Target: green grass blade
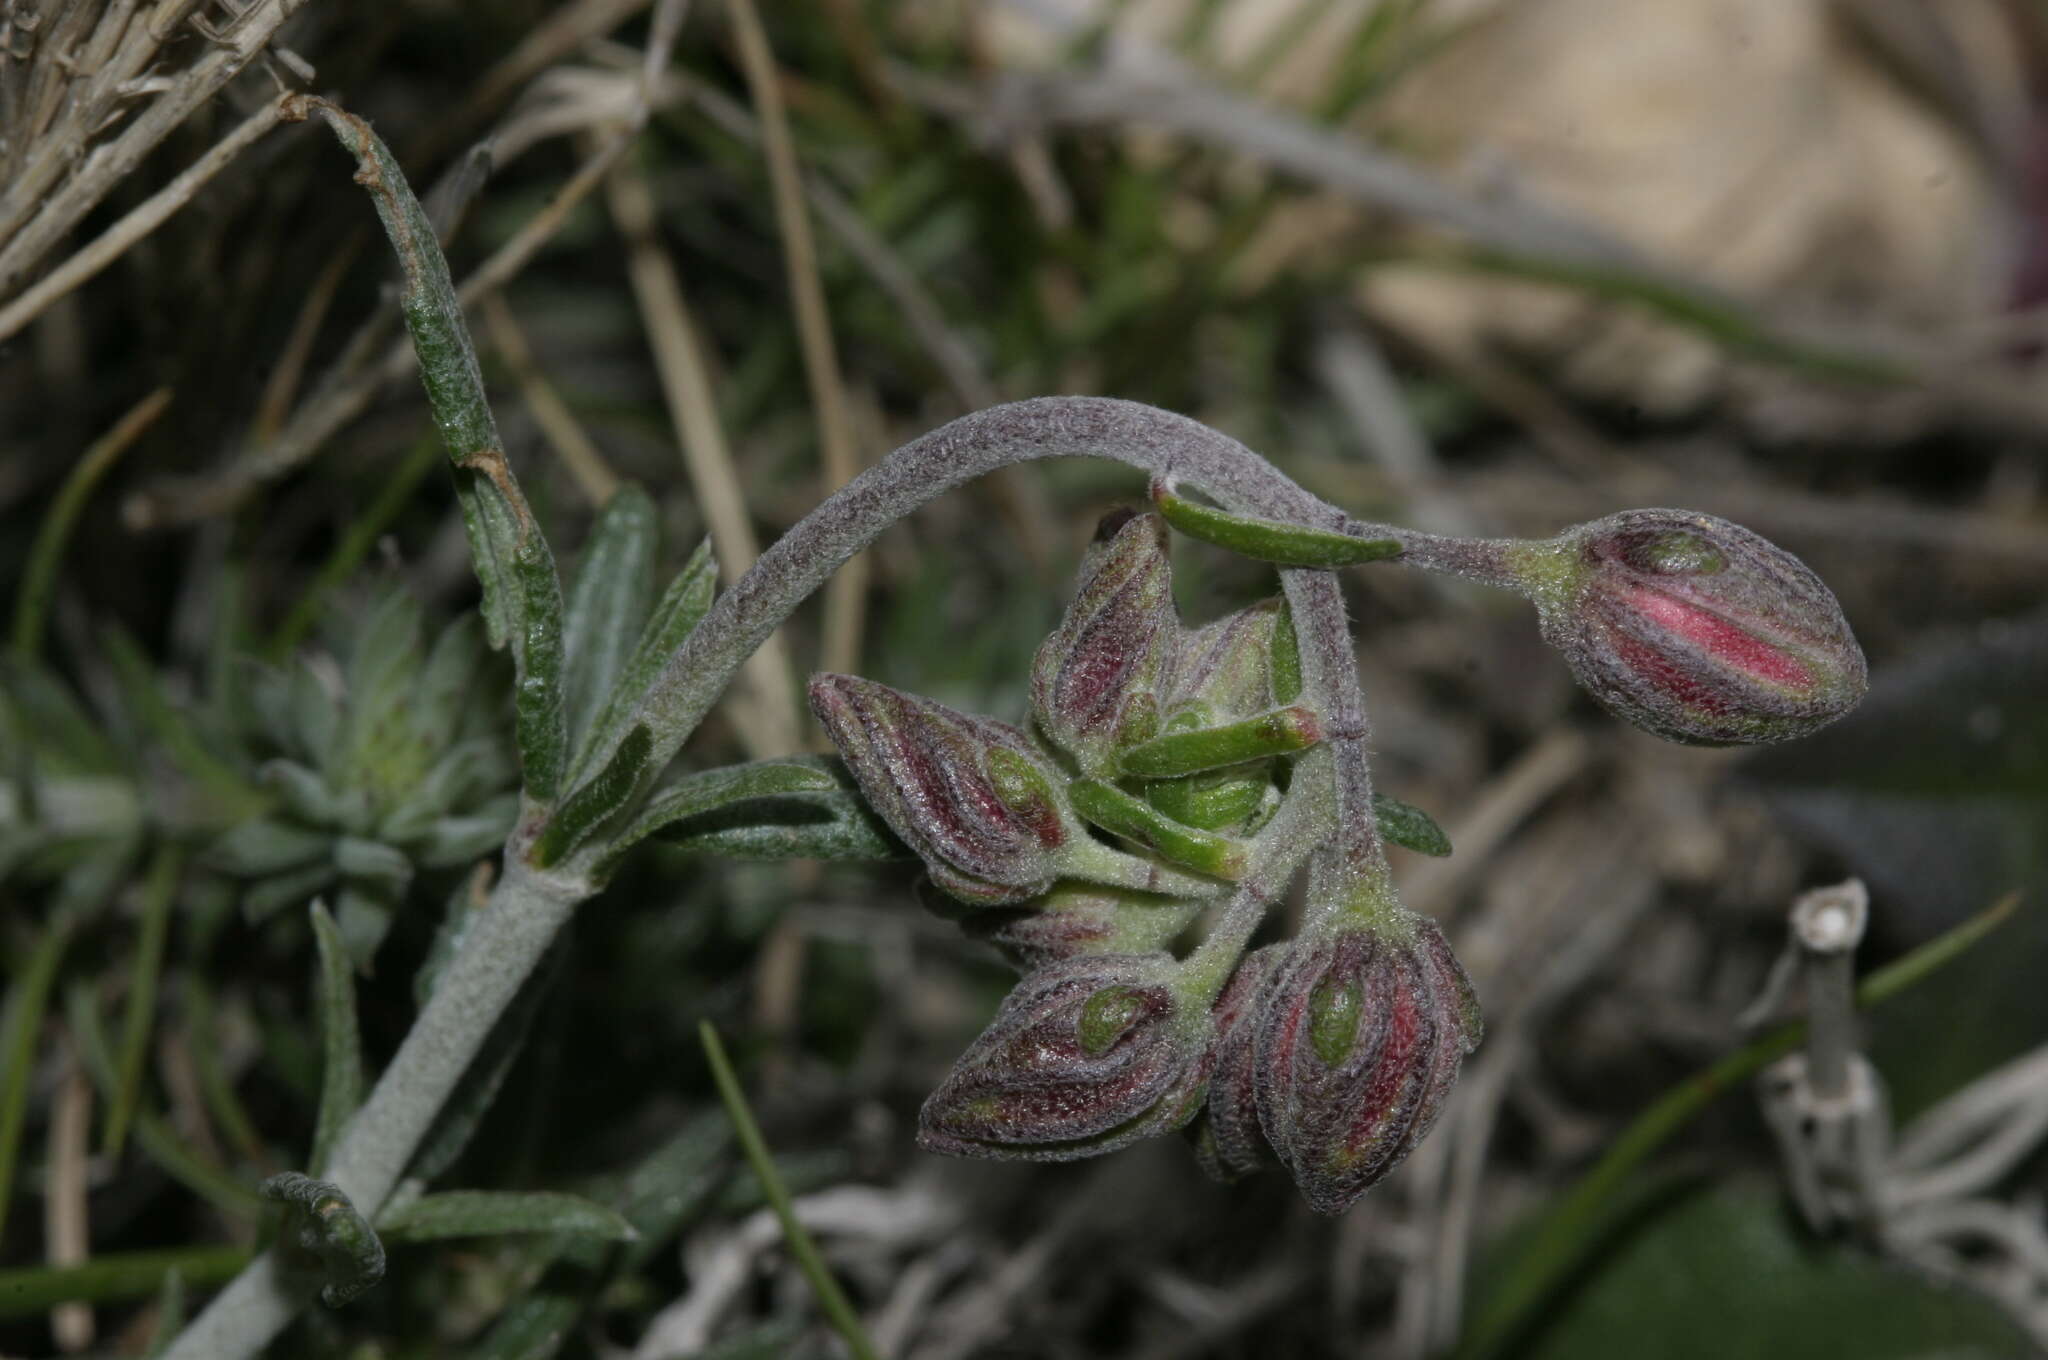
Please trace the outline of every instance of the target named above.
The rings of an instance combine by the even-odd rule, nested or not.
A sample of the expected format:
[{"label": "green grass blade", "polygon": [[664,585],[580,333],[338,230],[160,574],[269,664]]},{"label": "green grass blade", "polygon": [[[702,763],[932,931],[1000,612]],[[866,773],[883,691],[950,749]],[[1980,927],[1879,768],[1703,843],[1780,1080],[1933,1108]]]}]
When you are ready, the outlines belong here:
[{"label": "green grass blade", "polygon": [[134,960],[130,969],[130,988],[117,1067],[117,1084],[108,1112],[103,1145],[104,1154],[118,1159],[123,1149],[131,1117],[139,1096],[141,1078],[154,1021],[158,988],[170,914],[183,866],[183,851],[168,841],[159,846],[153,858],[143,890],[141,929]]},{"label": "green grass blade", "polygon": [[0,1231],[4,1231],[9,1206],[16,1181],[14,1172],[27,1105],[29,1080],[33,1070],[35,1050],[50,992],[76,924],[74,913],[59,913],[43,930],[19,975],[11,978],[4,1020],[0,1020]]},{"label": "green grass blade", "polygon": [[437,461],[437,443],[431,437],[417,442],[385,481],[371,505],[350,521],[332,551],[300,594],[264,649],[272,661],[283,660],[302,642],[318,620],[329,596],[352,576],[411,499],[421,480]]},{"label": "green grass blade", "polygon": [[792,1200],[781,1179],[715,1029],[708,1020],[699,1022],[699,1035],[720,1094],[742,1150],[781,1225],[791,1255],[814,1290],[827,1317],[857,1360],[876,1360],[877,1355],[848,1299],[828,1270],[811,1237],[795,1215]]},{"label": "green grass blade", "polygon": [[139,1298],[161,1291],[167,1278],[175,1272],[187,1287],[204,1289],[228,1280],[248,1263],[252,1253],[241,1247],[219,1246],[140,1251],[103,1255],[77,1265],[61,1267],[34,1267],[0,1270],[0,1319],[34,1316],[64,1302],[111,1304]]},{"label": "green grass blade", "polygon": [[614,1210],[578,1195],[548,1192],[455,1191],[422,1196],[383,1216],[377,1224],[379,1234],[387,1243],[428,1241],[456,1237],[489,1236],[520,1233],[555,1233],[612,1242],[630,1241],[637,1235],[631,1224]]},{"label": "green grass blade", "polygon": [[95,487],[124,452],[160,416],[171,400],[171,388],[158,388],[125,414],[106,434],[92,444],[75,465],[38,528],[17,593],[13,625],[13,650],[29,660],[39,655],[45,621],[62,557],[78,518]]}]

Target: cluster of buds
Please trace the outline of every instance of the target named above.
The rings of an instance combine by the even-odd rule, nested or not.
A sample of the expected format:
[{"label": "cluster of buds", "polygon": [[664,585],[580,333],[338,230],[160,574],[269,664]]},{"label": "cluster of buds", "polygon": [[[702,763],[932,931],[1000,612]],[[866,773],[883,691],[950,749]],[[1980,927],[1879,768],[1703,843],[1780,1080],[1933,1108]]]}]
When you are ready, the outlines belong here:
[{"label": "cluster of buds", "polygon": [[[1227,1181],[1278,1161],[1317,1211],[1340,1213],[1404,1158],[1431,1129],[1482,1026],[1474,990],[1437,926],[1397,905],[1381,871],[1339,873],[1318,849],[1348,830],[1304,836],[1280,814],[1294,796],[1315,799],[1304,756],[1325,739],[1323,718],[1305,696],[1292,619],[1279,597],[1190,630],[1174,610],[1167,523],[1272,561],[1320,566],[1393,555],[1401,547],[1202,510],[1155,486],[1162,514],[1116,513],[1101,524],[1066,615],[1033,661],[1029,729],[967,714],[854,676],[814,677],[810,703],[872,806],[924,862],[933,886],[969,931],[1000,947],[1025,976],[921,1112],[920,1144],[945,1153],[1055,1162],[1096,1154],[1185,1127],[1206,1170]],[[1773,740],[1805,732],[1852,706],[1863,686],[1863,661],[1832,597],[1800,563],[1752,534],[1709,517],[1648,510],[1611,517],[1544,543],[1460,543],[1432,564],[1517,584],[1536,600],[1545,634],[1607,707],[1655,733],[1690,743]],[[1305,860],[1311,864],[1309,916],[1295,939],[1244,953],[1263,902]],[[1226,896],[1232,903],[1200,947],[1177,955],[1175,945]],[[1402,826],[1434,825],[1407,808],[1376,829],[1400,841]]]},{"label": "cluster of buds", "polygon": [[[1117,514],[1104,521],[1084,561],[1075,599],[1034,660],[1030,730],[963,713],[853,676],[818,675],[810,702],[873,807],[917,854],[968,930],[998,945],[1025,976],[921,1112],[920,1143],[932,1151],[1025,1160],[1073,1160],[1188,1126],[1205,1167],[1226,1180],[1277,1158],[1292,1168],[1316,1208],[1341,1211],[1425,1133],[1477,1031],[1470,990],[1434,927],[1407,914],[1225,959],[1172,951],[1204,911],[1255,868],[1261,831],[1281,807],[1293,759],[1322,740],[1319,717],[1303,704],[1291,621],[1277,597],[1191,630],[1174,610],[1165,523],[1156,515]],[[1327,1073],[1293,1060],[1284,1031],[1295,994],[1279,983],[1348,969],[1337,992],[1304,983],[1323,1002],[1340,991],[1353,1031],[1312,1050],[1332,1057]]]}]

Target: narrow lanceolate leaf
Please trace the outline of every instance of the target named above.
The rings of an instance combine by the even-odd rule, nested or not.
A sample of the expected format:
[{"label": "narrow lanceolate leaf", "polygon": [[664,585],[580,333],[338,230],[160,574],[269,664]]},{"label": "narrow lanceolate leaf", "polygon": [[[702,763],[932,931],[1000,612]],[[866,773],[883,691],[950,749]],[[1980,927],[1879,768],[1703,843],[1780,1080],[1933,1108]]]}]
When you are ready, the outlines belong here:
[{"label": "narrow lanceolate leaf", "polygon": [[261,1187],[265,1197],[286,1204],[285,1222],[277,1244],[288,1268],[317,1274],[324,1280],[320,1299],[330,1307],[341,1307],[382,1280],[386,1266],[385,1250],[375,1231],[336,1185],[295,1172],[286,1172],[266,1180]]},{"label": "narrow lanceolate leaf", "polygon": [[637,644],[650,605],[653,558],[658,542],[657,511],[645,492],[630,484],[621,487],[602,510],[592,528],[568,595],[566,610],[564,686],[571,750],[584,740],[610,694],[616,678]]},{"label": "narrow lanceolate leaf", "polygon": [[1242,876],[1248,865],[1248,849],[1243,842],[1184,825],[1168,817],[1141,800],[1104,781],[1080,779],[1068,785],[1068,795],[1075,811],[1090,823],[1147,848],[1174,863],[1208,875],[1233,881]]},{"label": "narrow lanceolate leaf", "polygon": [[630,657],[618,672],[608,695],[579,745],[574,783],[586,778],[594,764],[623,739],[642,697],[664,671],[670,657],[691,633],[711,606],[716,580],[716,569],[708,540],[701,544],[657,602]]},{"label": "narrow lanceolate leaf", "polygon": [[736,765],[687,775],[657,793],[626,829],[610,840],[609,847],[615,853],[669,826],[740,804],[799,795],[822,795],[847,791],[850,781],[843,782],[839,774],[820,760],[788,759]]},{"label": "narrow lanceolate leaf", "polygon": [[1158,778],[1186,775],[1266,757],[1297,752],[1321,740],[1317,716],[1303,707],[1275,709],[1237,722],[1214,727],[1169,733],[1123,751],[1119,759],[1123,775]]},{"label": "narrow lanceolate leaf", "polygon": [[1384,838],[1390,842],[1421,854],[1439,858],[1448,856],[1453,850],[1446,834],[1430,815],[1418,807],[1376,792],[1372,800],[1375,815]]},{"label": "narrow lanceolate leaf", "polygon": [[639,787],[647,771],[652,743],[648,726],[640,724],[632,728],[603,769],[571,793],[549,821],[534,847],[533,861],[543,867],[553,865],[587,839],[591,833],[624,807]]},{"label": "narrow lanceolate leaf", "polygon": [[1175,493],[1162,478],[1153,480],[1151,495],[1166,523],[1183,534],[1254,559],[1290,567],[1331,568],[1361,564],[1397,556],[1404,548],[1397,540],[1365,538],[1234,513],[1202,505]]},{"label": "narrow lanceolate leaf", "polygon": [[345,1125],[361,1103],[363,1078],[351,956],[337,925],[323,904],[315,901],[309,911],[317,945],[319,971],[318,986],[323,1048],[322,1090],[309,1164],[317,1175],[323,1168]]},{"label": "narrow lanceolate leaf", "polygon": [[531,796],[541,801],[553,800],[567,753],[563,671],[562,600],[553,562],[536,530],[514,555],[514,574],[522,603],[515,703],[515,732],[526,788]]},{"label": "narrow lanceolate leaf", "polygon": [[449,452],[473,562],[484,590],[483,614],[493,646],[511,645],[518,677],[518,735],[530,792],[543,799],[552,797],[564,757],[561,684],[562,600],[552,556],[504,455],[460,304],[433,229],[388,148],[362,120],[317,99],[313,102],[360,165],[356,181],[367,188],[401,265],[406,284],[401,303],[435,421]]},{"label": "narrow lanceolate leaf", "polygon": [[398,1243],[515,1233],[558,1233],[612,1241],[630,1241],[637,1235],[630,1222],[613,1210],[588,1199],[564,1193],[457,1191],[423,1196],[385,1215],[378,1224],[379,1234],[388,1242]]}]

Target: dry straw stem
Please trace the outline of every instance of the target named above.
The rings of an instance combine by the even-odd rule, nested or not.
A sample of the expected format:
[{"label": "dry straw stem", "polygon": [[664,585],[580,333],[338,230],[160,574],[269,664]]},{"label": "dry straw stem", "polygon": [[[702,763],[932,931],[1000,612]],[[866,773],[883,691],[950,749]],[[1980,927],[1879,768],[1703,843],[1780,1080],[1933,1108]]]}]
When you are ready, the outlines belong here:
[{"label": "dry straw stem", "polygon": [[305,296],[260,397],[251,425],[251,438],[260,443],[274,438],[288,417],[295,402],[308,359],[340,285],[368,237],[367,232],[358,232],[340,249],[333,252]]},{"label": "dry straw stem", "polygon": [[[729,11],[742,64],[758,115],[809,390],[816,420],[824,473],[822,492],[829,494],[849,482],[858,470],[858,459],[802,187],[802,179],[770,47],[752,0],[730,0]],[[845,674],[857,670],[865,606],[866,558],[856,555],[834,577],[826,589],[822,669]]]},{"label": "dry straw stem", "polygon": [[286,94],[266,102],[170,183],[126,215],[0,310],[0,344],[11,338],[52,303],[89,280],[169,219],[236,157],[287,117],[287,106],[296,97]]},{"label": "dry straw stem", "polygon": [[[615,221],[627,244],[629,275],[692,486],[708,526],[721,572],[729,583],[744,575],[760,553],[741,487],[741,480],[717,412],[716,402],[680,280],[657,235],[653,196],[637,166],[622,163],[607,180],[607,197]],[[796,750],[801,732],[787,647],[779,633],[769,637],[744,665],[739,689],[731,698],[731,713],[745,749],[757,760]]]},{"label": "dry straw stem", "polygon": [[620,481],[558,392],[542,373],[516,318],[500,292],[485,296],[480,307],[492,342],[510,370],[537,425],[584,495],[595,508],[604,506],[617,489]]},{"label": "dry straw stem", "polygon": [[209,39],[209,46],[110,141],[92,145],[102,129],[119,120],[124,104],[158,86],[147,74],[166,43],[195,8],[193,0],[161,0],[143,10],[130,2],[108,6],[89,41],[81,43],[75,24],[60,24],[46,13],[83,15],[90,5],[43,4],[52,36],[32,54],[30,84],[63,70],[69,78],[64,87],[44,86],[27,123],[9,117],[9,133],[21,138],[27,150],[12,168],[0,205],[0,295],[10,295],[30,269],[163,140],[246,66],[305,0],[252,0]]},{"label": "dry straw stem", "polygon": [[[45,1260],[49,1266],[58,1268],[82,1265],[89,1257],[90,1229],[88,1193],[88,1147],[93,1088],[80,1060],[74,1055],[56,1094],[46,1138],[46,1185],[44,1199]],[[50,1329],[62,1352],[76,1352],[93,1344],[96,1328],[91,1306],[80,1302],[64,1302],[51,1308]]]}]

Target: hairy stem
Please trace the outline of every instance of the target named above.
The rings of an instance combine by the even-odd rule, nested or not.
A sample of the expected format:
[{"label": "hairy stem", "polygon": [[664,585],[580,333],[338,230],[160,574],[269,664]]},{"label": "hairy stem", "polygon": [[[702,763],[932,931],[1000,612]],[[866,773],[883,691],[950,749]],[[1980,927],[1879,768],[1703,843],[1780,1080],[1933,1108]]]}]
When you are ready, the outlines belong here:
[{"label": "hairy stem", "polygon": [[[453,961],[365,1104],[350,1121],[332,1157],[328,1175],[363,1216],[372,1222],[448,1097],[495,1024],[587,889],[541,876],[508,855],[504,875]],[[165,1354],[168,1360],[227,1360],[254,1355],[303,1308],[311,1291],[284,1279],[272,1251],[259,1258],[200,1314]]]},{"label": "hairy stem", "polygon": [[[1055,397],[1007,404],[962,417],[896,450],[832,496],[765,552],[752,569],[717,601],[624,726],[645,722],[656,736],[649,768],[663,767],[720,696],[745,657],[842,563],[875,540],[886,527],[948,490],[1001,467],[1045,458],[1087,456],[1106,458],[1198,487],[1228,510],[1363,536],[1396,538],[1407,548],[1425,549],[1439,542],[1434,535],[1361,524],[1304,490],[1238,441],[1189,418],[1134,402],[1095,397]],[[1306,701],[1326,715],[1336,768],[1339,825],[1347,829],[1346,862],[1359,872],[1378,873],[1384,862],[1372,810],[1365,750],[1367,727],[1340,592],[1328,572],[1291,569],[1282,573],[1301,640]]]}]

